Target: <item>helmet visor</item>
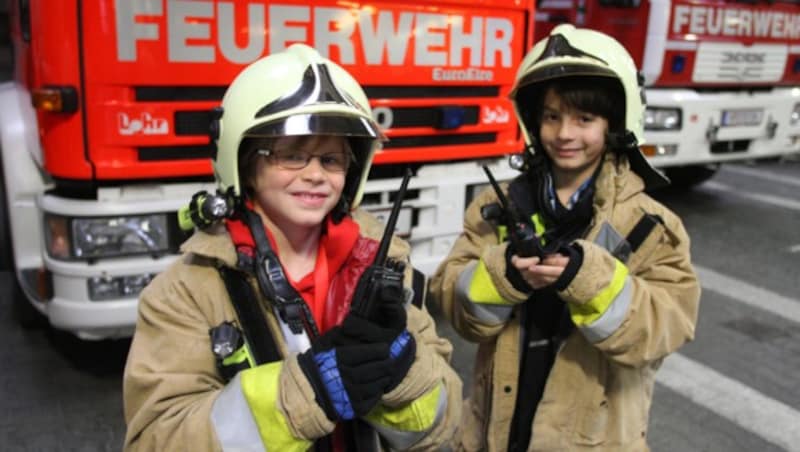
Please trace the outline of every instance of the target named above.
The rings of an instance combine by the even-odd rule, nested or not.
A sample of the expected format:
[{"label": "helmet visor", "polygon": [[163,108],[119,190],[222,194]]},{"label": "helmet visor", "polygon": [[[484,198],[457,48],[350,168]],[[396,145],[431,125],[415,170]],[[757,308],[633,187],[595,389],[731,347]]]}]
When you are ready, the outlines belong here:
[{"label": "helmet visor", "polygon": [[243,135],[251,137],[274,137],[308,135],[325,135],[370,138],[382,141],[386,140],[385,136],[375,124],[364,117],[351,115],[346,116],[339,114],[311,113],[307,114],[298,114],[280,118],[276,120],[258,124],[247,130]]}]

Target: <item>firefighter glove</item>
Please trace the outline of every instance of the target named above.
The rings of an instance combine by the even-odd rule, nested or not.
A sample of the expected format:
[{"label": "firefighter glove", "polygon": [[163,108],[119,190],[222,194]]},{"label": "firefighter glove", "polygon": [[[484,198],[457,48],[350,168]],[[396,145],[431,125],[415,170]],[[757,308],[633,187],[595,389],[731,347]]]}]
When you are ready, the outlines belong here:
[{"label": "firefighter glove", "polygon": [[341,340],[341,327],[336,327],[313,343],[311,349],[298,355],[298,362],[315,393],[316,399],[328,418],[333,422],[361,417],[368,413],[378,402],[392,380],[392,363],[389,344],[384,342],[332,345]]}]

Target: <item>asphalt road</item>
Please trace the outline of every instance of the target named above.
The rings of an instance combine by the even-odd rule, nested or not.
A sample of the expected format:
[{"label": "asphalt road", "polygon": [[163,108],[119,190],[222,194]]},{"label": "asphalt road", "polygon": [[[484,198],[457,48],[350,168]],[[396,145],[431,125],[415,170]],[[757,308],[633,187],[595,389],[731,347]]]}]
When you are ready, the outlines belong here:
[{"label": "asphalt road", "polygon": [[[701,277],[703,292],[696,340],[666,360],[658,376],[648,438],[654,452],[693,451],[726,452],[800,450],[800,250],[800,160],[754,165],[734,165],[723,168],[712,180],[690,192],[658,194],[660,199],[682,216],[692,239],[693,258]],[[0,274],[0,339],[1,378],[0,451],[120,451],[125,428],[122,416],[121,376],[129,340],[83,343],[66,334],[47,330],[22,330],[11,316],[9,274]],[[452,339],[456,349],[453,365],[468,382],[474,346],[459,339],[445,323],[439,323],[440,333]]]}]

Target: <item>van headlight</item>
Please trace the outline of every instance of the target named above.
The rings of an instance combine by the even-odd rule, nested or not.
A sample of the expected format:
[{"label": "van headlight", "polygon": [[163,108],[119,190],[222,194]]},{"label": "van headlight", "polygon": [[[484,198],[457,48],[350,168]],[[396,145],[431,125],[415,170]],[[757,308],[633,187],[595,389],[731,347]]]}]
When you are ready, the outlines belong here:
[{"label": "van headlight", "polygon": [[46,215],[46,242],[49,255],[58,259],[92,259],[121,256],[147,254],[160,255],[169,252],[169,231],[167,214],[142,215],[94,218],[80,217],[70,218],[53,215]]},{"label": "van headlight", "polygon": [[645,111],[644,130],[679,130],[681,127],[681,110],[677,108],[663,108],[647,107]]}]

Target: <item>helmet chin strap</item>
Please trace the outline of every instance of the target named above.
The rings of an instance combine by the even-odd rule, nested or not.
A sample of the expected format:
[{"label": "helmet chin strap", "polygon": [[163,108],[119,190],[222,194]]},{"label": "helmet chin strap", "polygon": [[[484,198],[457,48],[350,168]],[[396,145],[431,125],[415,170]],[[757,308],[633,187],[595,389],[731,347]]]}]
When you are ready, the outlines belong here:
[{"label": "helmet chin strap", "polygon": [[610,149],[615,149],[624,150],[624,152],[628,152],[631,150],[638,150],[638,141],[632,131],[627,130],[622,133],[608,133],[607,146]]}]

